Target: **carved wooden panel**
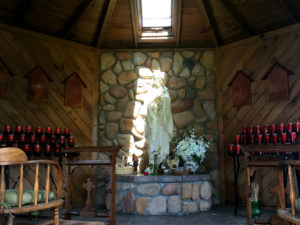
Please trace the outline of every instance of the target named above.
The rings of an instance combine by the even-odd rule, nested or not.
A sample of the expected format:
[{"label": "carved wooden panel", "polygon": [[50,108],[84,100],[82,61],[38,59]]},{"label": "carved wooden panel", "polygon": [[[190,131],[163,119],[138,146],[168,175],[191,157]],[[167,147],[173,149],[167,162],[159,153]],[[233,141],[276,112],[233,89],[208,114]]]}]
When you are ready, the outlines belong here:
[{"label": "carved wooden panel", "polygon": [[48,101],[48,95],[49,81],[53,81],[52,80],[44,70],[42,67],[39,66],[34,69],[28,74],[26,76],[28,79],[28,101],[36,102],[41,103],[47,103]]},{"label": "carved wooden panel", "polygon": [[251,80],[246,74],[239,70],[229,85],[232,86],[232,94],[234,106],[240,106],[250,104],[250,84]]},{"label": "carved wooden panel", "polygon": [[2,61],[0,59],[0,99],[7,99],[8,82],[9,76],[11,74],[8,69]]},{"label": "carved wooden panel", "polygon": [[81,108],[83,107],[83,87],[86,87],[85,83],[82,80],[78,74],[78,73],[75,72],[69,77],[65,80],[65,105],[68,106],[72,107]]},{"label": "carved wooden panel", "polygon": [[275,63],[271,68],[267,74],[262,78],[267,80],[267,89],[269,96],[269,101],[285,101],[289,99],[289,90],[288,75],[292,73],[278,63]]}]

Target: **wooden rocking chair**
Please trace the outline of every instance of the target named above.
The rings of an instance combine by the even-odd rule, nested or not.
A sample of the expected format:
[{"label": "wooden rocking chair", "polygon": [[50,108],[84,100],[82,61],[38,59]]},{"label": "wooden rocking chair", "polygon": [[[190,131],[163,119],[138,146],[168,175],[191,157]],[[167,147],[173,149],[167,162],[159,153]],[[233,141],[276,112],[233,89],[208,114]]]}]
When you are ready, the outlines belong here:
[{"label": "wooden rocking chair", "polygon": [[[53,219],[45,224],[52,224],[59,225],[59,206],[63,205],[63,200],[60,199],[62,180],[62,174],[60,166],[57,162],[50,160],[34,160],[28,161],[26,154],[20,148],[1,148],[0,151],[1,183],[0,188],[0,224],[3,224],[4,219],[4,215],[8,215],[7,224],[12,225],[13,223],[13,214],[23,214],[25,213],[48,209],[53,209]],[[19,167],[20,171],[19,176],[19,182],[18,189],[6,189],[5,178],[5,166],[15,167]],[[24,190],[24,167],[28,165],[35,166],[35,173],[33,190]],[[57,171],[57,177],[55,190],[54,192],[50,191],[50,179],[51,167],[55,167]],[[39,175],[42,165],[46,165],[46,175],[44,176],[45,180],[45,187],[42,191],[39,187]]]}]

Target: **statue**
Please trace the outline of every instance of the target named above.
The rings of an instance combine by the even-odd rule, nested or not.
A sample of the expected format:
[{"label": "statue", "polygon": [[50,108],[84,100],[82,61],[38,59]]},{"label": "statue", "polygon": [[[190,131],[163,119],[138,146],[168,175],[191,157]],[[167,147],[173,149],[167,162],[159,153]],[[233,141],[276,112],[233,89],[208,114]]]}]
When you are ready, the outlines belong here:
[{"label": "statue", "polygon": [[158,154],[156,153],[160,146],[161,149],[158,156],[158,164],[165,160],[169,154],[169,144],[173,136],[173,122],[171,110],[171,100],[167,88],[163,85],[163,81],[164,77],[160,75],[165,73],[160,72],[154,73],[153,80],[152,90],[151,94],[152,98],[147,107],[147,112],[145,132],[145,136],[148,142],[148,146],[149,164],[154,164],[154,154]]}]

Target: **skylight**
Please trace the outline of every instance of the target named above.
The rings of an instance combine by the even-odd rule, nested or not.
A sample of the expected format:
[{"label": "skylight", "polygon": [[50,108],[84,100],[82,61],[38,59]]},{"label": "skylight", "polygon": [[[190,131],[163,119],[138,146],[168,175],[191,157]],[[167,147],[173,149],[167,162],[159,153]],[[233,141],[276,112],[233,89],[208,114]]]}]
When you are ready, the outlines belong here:
[{"label": "skylight", "polygon": [[172,0],[141,0],[142,6],[142,27],[147,28],[154,28],[171,27],[172,25],[172,18],[171,20],[172,12]]}]

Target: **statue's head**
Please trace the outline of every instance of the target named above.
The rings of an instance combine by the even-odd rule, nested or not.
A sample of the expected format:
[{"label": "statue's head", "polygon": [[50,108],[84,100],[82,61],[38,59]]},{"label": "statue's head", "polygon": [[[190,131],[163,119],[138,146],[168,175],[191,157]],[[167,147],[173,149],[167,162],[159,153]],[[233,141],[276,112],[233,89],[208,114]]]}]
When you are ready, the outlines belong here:
[{"label": "statue's head", "polygon": [[153,85],[152,83],[153,88],[159,88],[163,86],[164,85],[164,81],[165,73],[160,71],[161,70],[154,70],[152,78],[153,80]]}]

